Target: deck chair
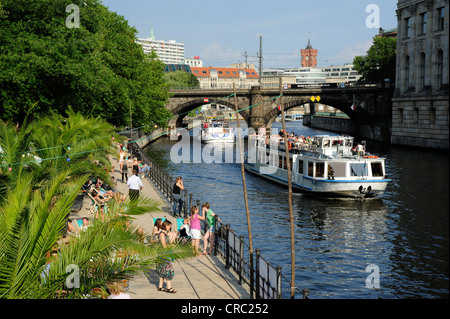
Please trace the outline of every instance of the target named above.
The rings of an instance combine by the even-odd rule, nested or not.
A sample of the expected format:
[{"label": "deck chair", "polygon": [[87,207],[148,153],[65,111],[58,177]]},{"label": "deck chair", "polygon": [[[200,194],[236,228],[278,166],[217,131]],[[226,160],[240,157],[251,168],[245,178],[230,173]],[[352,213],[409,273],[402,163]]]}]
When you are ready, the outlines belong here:
[{"label": "deck chair", "polygon": [[181,227],[184,223],[184,218],[177,218],[176,220],[176,224],[177,228],[176,230],[178,233]]},{"label": "deck chair", "polygon": [[176,222],[177,226],[177,231],[178,237],[181,241],[185,242],[189,242],[191,240],[191,236],[183,236],[180,232],[180,230],[182,226],[184,223],[184,218],[177,218]]},{"label": "deck chair", "polygon": [[[78,220],[74,219],[71,223],[74,228],[76,233],[79,233],[81,229],[79,225]],[[82,222],[81,219],[80,221]]]},{"label": "deck chair", "polygon": [[89,192],[88,194],[92,201],[91,205],[94,207],[92,209],[93,213],[97,213],[99,208],[99,207],[103,206],[105,215],[107,212],[107,204],[105,203],[101,203],[96,200]]}]

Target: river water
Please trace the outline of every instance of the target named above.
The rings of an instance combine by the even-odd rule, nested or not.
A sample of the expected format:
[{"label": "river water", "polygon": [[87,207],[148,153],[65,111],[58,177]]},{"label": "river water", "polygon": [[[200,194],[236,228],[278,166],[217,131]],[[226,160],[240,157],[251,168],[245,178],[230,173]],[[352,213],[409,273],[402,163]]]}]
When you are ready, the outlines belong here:
[{"label": "river water", "polygon": [[[363,200],[326,198],[300,193],[293,193],[293,204],[295,231],[295,284],[301,290],[305,287],[309,289],[309,297],[313,299],[338,298],[342,299],[381,298],[389,299],[410,298],[449,298],[449,154],[413,149],[407,149],[368,142],[367,151],[386,158],[386,172],[392,181],[388,186],[385,193],[377,198]],[[248,236],[240,163],[174,163],[170,157],[170,150],[180,142],[162,138],[146,147],[146,152],[174,177],[182,175],[187,191],[202,202],[209,202],[213,211],[239,235],[244,235],[248,242]],[[253,243],[253,247],[261,249],[261,255],[274,266],[282,266],[284,276],[290,280],[291,258],[288,195],[287,189],[267,181],[257,176],[246,173],[246,178]],[[306,127],[300,122],[286,122],[287,131],[305,135],[327,134],[327,132]],[[288,299],[290,293],[286,289],[282,295]],[[273,128],[281,128],[281,123],[274,123]]]}]

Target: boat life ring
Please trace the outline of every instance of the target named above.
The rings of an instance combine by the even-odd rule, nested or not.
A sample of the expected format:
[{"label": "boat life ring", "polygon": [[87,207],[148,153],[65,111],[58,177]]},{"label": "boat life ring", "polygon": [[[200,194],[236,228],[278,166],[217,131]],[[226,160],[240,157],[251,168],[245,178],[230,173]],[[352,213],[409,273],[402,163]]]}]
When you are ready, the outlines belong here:
[{"label": "boat life ring", "polygon": [[379,157],[377,156],[364,156],[364,158],[374,158],[375,159]]}]

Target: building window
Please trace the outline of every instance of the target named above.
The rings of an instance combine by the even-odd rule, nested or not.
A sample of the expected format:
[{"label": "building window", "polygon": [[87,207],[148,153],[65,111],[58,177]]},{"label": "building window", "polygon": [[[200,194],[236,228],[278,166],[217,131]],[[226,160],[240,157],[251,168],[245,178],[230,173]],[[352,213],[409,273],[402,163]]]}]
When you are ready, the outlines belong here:
[{"label": "building window", "polygon": [[404,76],[404,86],[405,90],[407,90],[409,89],[409,85],[410,69],[410,60],[409,56],[406,56],[404,60],[404,71],[405,69]]},{"label": "building window", "polygon": [[426,11],[425,13],[420,14],[420,30],[422,35],[426,34],[427,15]]},{"label": "building window", "polygon": [[411,19],[409,18],[405,18],[407,19],[404,19],[405,38],[409,38],[410,36],[411,25],[410,22],[411,24]]},{"label": "building window", "polygon": [[412,118],[413,123],[418,123],[419,119],[419,109],[416,107],[414,107],[413,110],[413,120]]},{"label": "building window", "polygon": [[443,60],[443,51],[439,49],[436,55],[436,66],[437,70],[436,74],[437,80],[436,84],[437,86],[436,88],[439,90],[443,84],[444,65]]},{"label": "building window", "polygon": [[404,113],[403,108],[399,108],[398,111],[398,121],[399,123],[403,123],[403,121]]},{"label": "building window", "polygon": [[419,58],[419,88],[422,89],[424,88],[425,84],[425,76],[426,68],[425,59],[425,55],[426,54],[422,53]]},{"label": "building window", "polygon": [[441,31],[444,30],[445,12],[444,7],[437,9],[437,31]]},{"label": "building window", "polygon": [[436,116],[436,109],[432,107],[429,110],[429,120],[430,124],[435,124]]}]

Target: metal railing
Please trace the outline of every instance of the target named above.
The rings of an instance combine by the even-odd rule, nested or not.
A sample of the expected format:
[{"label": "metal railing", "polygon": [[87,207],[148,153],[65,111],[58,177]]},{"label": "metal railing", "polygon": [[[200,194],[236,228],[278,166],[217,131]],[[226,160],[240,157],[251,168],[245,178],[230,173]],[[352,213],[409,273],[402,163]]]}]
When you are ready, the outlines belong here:
[{"label": "metal railing", "polygon": [[[238,277],[238,285],[246,283],[249,287],[251,299],[282,299],[282,291],[290,289],[290,283],[288,279],[282,275],[282,266],[275,267],[262,257],[260,249],[251,252],[242,235],[237,235],[231,228],[230,224],[224,224],[220,222],[216,215],[215,220],[215,230],[213,256],[220,256],[224,260],[226,269],[232,269]],[[149,177],[151,181],[161,192],[166,197],[168,204],[173,205],[174,199],[172,191],[175,180],[143,151],[135,144],[134,148],[138,150],[141,160],[151,167]],[[186,189],[181,192],[183,203],[180,217],[190,217],[189,208],[195,205],[200,208],[200,200],[194,199],[192,194]],[[308,298],[309,291],[306,288],[301,291],[296,288],[296,292],[300,293],[303,299]],[[208,227],[205,221],[201,221],[202,227],[203,234]]]}]

